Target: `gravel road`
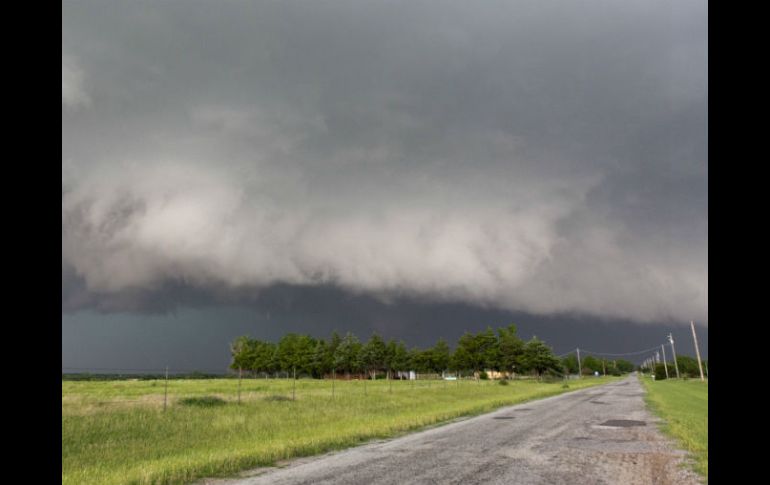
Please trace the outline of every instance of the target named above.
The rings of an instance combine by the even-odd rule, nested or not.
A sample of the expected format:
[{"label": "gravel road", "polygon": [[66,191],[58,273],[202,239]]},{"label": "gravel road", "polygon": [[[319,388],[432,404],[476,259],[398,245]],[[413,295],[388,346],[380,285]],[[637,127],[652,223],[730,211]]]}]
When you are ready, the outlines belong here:
[{"label": "gravel road", "polygon": [[254,470],[250,477],[228,480],[208,480],[200,483],[223,485],[291,484],[355,484],[378,485],[423,484],[625,484],[671,484],[684,485],[700,483],[696,475],[682,467],[685,453],[675,448],[657,429],[658,419],[647,410],[643,401],[644,390],[634,375],[621,381],[505,408],[486,414],[390,440],[377,442],[339,452],[292,461],[285,467]]}]

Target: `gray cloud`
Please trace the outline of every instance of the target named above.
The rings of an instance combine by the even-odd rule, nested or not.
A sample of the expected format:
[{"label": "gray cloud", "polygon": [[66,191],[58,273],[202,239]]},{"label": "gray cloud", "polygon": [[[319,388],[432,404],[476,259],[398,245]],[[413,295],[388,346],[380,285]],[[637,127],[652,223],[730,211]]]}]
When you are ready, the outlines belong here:
[{"label": "gray cloud", "polygon": [[90,99],[85,89],[83,73],[75,60],[67,56],[62,56],[62,105],[68,109],[73,109],[90,105]]},{"label": "gray cloud", "polygon": [[63,111],[62,223],[63,307],[140,310],[157,307],[157,296],[172,284],[203,292],[243,294],[280,284],[332,286],[385,299],[403,296],[545,314],[567,312],[644,321],[706,319],[707,243],[707,161],[706,2],[554,2],[493,2],[481,8],[460,2],[350,2],[241,4],[173,1],[160,4],[68,2],[63,8],[63,106],[79,106],[77,91],[88,100],[88,109]]}]

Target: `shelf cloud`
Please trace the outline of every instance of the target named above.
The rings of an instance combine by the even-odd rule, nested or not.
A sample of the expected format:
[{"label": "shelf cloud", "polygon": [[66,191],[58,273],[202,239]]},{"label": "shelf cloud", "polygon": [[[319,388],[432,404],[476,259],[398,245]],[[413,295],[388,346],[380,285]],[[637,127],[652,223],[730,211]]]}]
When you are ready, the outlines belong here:
[{"label": "shelf cloud", "polygon": [[85,90],[83,73],[73,58],[62,56],[62,106],[66,109],[73,109],[89,105],[90,99]]},{"label": "shelf cloud", "polygon": [[707,7],[705,2],[557,2],[548,8],[537,2],[490,2],[481,7],[464,2],[323,2],[242,4],[171,1],[145,8],[134,2],[73,2],[63,6],[62,106],[62,310],[147,311],[182,287],[204,294],[244,297],[277,285],[331,287],[388,301],[405,297],[427,301],[456,302],[543,315],[570,313],[639,321],[707,319]]}]

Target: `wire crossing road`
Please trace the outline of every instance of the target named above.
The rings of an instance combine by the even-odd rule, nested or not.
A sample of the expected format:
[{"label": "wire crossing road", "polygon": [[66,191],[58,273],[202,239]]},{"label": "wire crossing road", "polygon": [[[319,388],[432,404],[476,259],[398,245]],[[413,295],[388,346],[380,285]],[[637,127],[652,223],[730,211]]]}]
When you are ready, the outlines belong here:
[{"label": "wire crossing road", "polygon": [[284,468],[272,468],[258,475],[243,479],[210,481],[206,483],[237,485],[280,484],[364,484],[368,485],[435,484],[632,484],[698,484],[697,476],[680,466],[685,455],[657,430],[658,419],[647,410],[643,401],[644,389],[633,374],[622,381],[505,408],[483,415],[387,441],[378,442],[318,457],[296,460]]}]

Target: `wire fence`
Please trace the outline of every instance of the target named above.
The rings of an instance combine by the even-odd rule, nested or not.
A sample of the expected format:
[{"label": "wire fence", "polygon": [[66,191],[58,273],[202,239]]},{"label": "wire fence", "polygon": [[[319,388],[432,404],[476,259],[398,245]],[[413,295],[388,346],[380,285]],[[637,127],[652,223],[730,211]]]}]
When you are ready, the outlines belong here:
[{"label": "wire fence", "polygon": [[[244,404],[257,402],[380,396],[413,392],[423,389],[441,389],[451,392],[463,389],[479,390],[479,386],[497,384],[502,380],[542,382],[562,382],[563,378],[550,377],[538,379],[533,376],[494,374],[490,378],[482,372],[422,373],[409,372],[375,373],[331,373],[319,378],[312,378],[308,374],[283,371],[269,373],[238,370],[203,371],[196,369],[162,368],[92,368],[62,367],[62,406],[80,407],[122,405],[141,405],[166,409],[174,405],[212,405],[230,403]],[[109,386],[89,386],[88,382],[109,381]],[[65,387],[65,382],[73,382]]]},{"label": "wire fence", "polygon": [[[507,383],[511,375],[494,371],[487,371],[443,373],[389,372],[378,375],[365,372],[332,372],[319,377],[293,371],[262,372],[239,369],[223,369],[209,370],[178,368],[87,368],[62,366],[62,406],[138,404],[160,406],[165,410],[172,404],[214,405],[220,403],[235,402],[239,404],[259,400],[297,400],[299,395],[304,399],[321,398],[325,399],[348,396],[366,396],[442,386],[445,389],[459,389],[472,382],[476,385],[498,382]],[[578,348],[554,357],[560,358],[576,353],[580,367],[580,353],[605,357],[648,356],[641,365],[643,371],[654,372],[661,361],[658,349],[663,353],[662,363],[666,366],[665,343],[657,346],[637,351],[621,353],[600,352]],[[111,387],[94,390],[79,388],[77,392],[65,392],[64,381],[114,381]],[[557,373],[547,377],[537,376],[538,381],[561,382],[585,377],[584,369],[578,369],[578,375],[571,375],[565,369],[564,373]],[[673,339],[669,333],[669,338],[675,375],[680,376]],[[532,376],[513,373],[514,380],[532,380]],[[701,372],[701,380],[708,377],[708,365]],[[602,375],[607,375],[606,364],[602,358]],[[126,385],[123,381],[144,381],[139,384]],[[697,352],[697,343],[694,326],[691,325]],[[206,385],[200,385],[206,379],[214,381]],[[698,354],[698,366],[702,365]],[[66,391],[75,390],[70,386]]]}]

